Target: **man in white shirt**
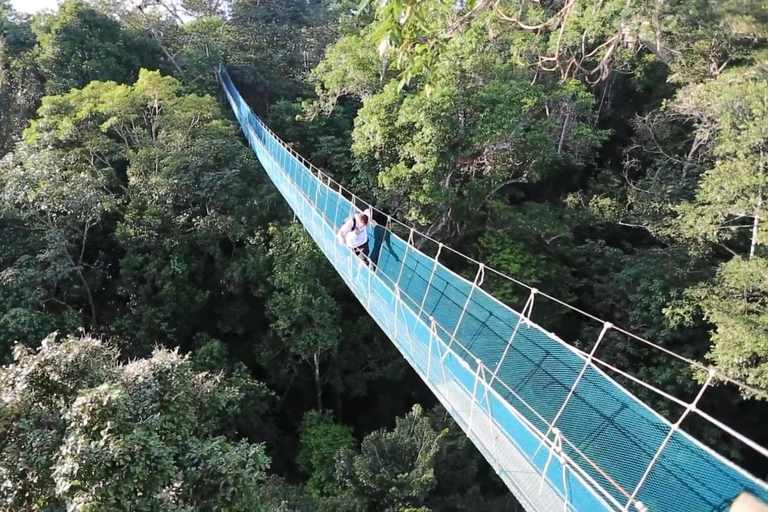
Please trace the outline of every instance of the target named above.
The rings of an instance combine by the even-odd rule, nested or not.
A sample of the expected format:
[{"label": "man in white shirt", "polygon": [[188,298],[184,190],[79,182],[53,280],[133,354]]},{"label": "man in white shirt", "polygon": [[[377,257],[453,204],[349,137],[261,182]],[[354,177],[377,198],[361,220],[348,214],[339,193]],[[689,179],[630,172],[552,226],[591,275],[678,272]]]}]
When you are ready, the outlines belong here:
[{"label": "man in white shirt", "polygon": [[368,238],[369,210],[354,214],[344,222],[338,231],[337,235],[341,243],[351,249],[367,265],[369,252]]}]

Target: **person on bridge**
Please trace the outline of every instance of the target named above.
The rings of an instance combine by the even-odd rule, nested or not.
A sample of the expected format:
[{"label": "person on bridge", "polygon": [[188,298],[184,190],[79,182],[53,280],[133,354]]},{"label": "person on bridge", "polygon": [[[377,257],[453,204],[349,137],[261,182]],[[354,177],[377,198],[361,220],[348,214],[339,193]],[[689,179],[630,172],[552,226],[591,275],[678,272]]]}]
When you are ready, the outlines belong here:
[{"label": "person on bridge", "polygon": [[338,231],[337,235],[341,243],[353,250],[354,254],[360,258],[366,264],[368,264],[369,249],[367,228],[370,221],[370,209],[354,214],[347,219],[342,225]]}]

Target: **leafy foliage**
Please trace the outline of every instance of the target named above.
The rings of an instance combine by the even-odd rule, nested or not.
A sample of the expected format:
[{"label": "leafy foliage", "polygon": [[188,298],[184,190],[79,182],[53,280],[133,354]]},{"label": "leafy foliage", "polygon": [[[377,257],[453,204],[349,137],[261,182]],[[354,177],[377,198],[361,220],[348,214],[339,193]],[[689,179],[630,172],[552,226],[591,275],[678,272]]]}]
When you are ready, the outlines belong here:
[{"label": "leafy foliage", "polygon": [[415,406],[413,411],[404,417],[397,419],[395,428],[391,431],[377,431],[365,438],[358,454],[348,450],[340,453],[338,463],[338,477],[355,495],[359,495],[372,504],[376,503],[381,504],[388,510],[398,510],[404,507],[417,508],[423,504],[430,491],[436,486],[434,461],[440,445],[442,434],[434,430],[420,407]]},{"label": "leafy foliage", "polygon": [[307,483],[308,490],[315,496],[334,496],[340,490],[338,484],[335,480],[335,457],[338,451],[350,449],[354,446],[355,440],[349,427],[335,423],[331,417],[318,411],[309,411],[305,416],[300,426],[300,440],[301,448],[297,462],[304,471],[311,475]]},{"label": "leafy foliage", "polygon": [[[445,412],[410,408],[435,401],[297,224],[285,223],[289,211],[264,176],[217,98],[216,65],[224,62],[251,105],[298,151],[385,212],[513,277],[757,388],[766,388],[765,190],[767,18],[760,0],[579,1],[391,0],[360,6],[353,0],[242,2],[196,0],[131,3],[122,0],[66,1],[56,12],[28,17],[0,1],[0,364],[18,361],[0,371],[8,399],[0,403],[0,491],[7,509],[121,508],[177,510],[518,510],[514,500]],[[680,398],[696,396],[699,375],[687,365],[611,331],[596,355]],[[706,392],[707,410],[765,446],[765,405],[723,384]],[[601,327],[538,295],[531,318],[580,348],[592,347]],[[757,474],[763,470],[736,442],[688,419],[682,426]],[[519,309],[530,290],[489,274],[481,286]],[[34,348],[53,330],[70,335],[83,329],[120,347],[84,337]],[[625,385],[676,422],[679,411],[643,388]]]},{"label": "leafy foliage", "polygon": [[508,47],[478,29],[453,42],[446,48],[429,89],[400,94],[396,83],[390,82],[381,93],[366,101],[356,120],[353,149],[361,171],[360,182],[377,184],[377,196],[392,211],[402,210],[409,221],[428,226],[427,234],[462,232],[466,224],[475,221],[483,206],[498,193],[513,184],[541,182],[559,166],[583,160],[605,135],[588,124],[594,108],[594,99],[576,82],[542,88],[531,84],[528,74],[509,61]]},{"label": "leafy foliage", "polygon": [[462,37],[463,30],[489,20],[516,34],[516,58],[548,73],[556,72],[562,77],[579,77],[594,83],[606,80],[614,70],[632,69],[637,50],[651,55],[672,69],[675,80],[688,82],[717,76],[732,58],[742,58],[766,36],[764,9],[759,1],[729,1],[721,2],[677,1],[660,4],[620,0],[579,2],[571,1],[552,1],[532,3],[516,0],[496,2],[473,0],[456,4],[442,0],[388,0],[375,5],[376,18],[374,37],[381,53],[394,53],[394,63],[402,72],[403,83],[409,82],[413,77],[433,72],[439,57],[451,40]]},{"label": "leafy foliage", "polygon": [[217,416],[211,412],[235,406],[241,390],[223,386],[220,378],[204,373],[195,373],[189,359],[167,350],[157,350],[151,358],[120,364],[116,348],[94,338],[68,338],[60,342],[49,336],[36,353],[17,346],[14,364],[0,370],[4,396],[0,412],[0,425],[4,433],[0,463],[3,502],[12,509],[65,507],[72,508],[162,508],[180,510],[190,507],[209,509],[211,501],[230,510],[251,510],[269,462],[261,446],[244,441],[234,442],[214,434],[221,425],[198,420]]},{"label": "leafy foliage", "polygon": [[[116,245],[124,252],[120,261],[119,294],[129,307],[118,315],[117,325],[134,333],[134,340],[147,344],[162,337],[190,339],[195,332],[193,320],[208,304],[206,272],[214,271],[222,278],[234,269],[232,254],[251,260],[259,245],[246,242],[253,234],[244,221],[256,215],[255,188],[257,182],[251,157],[238,144],[233,127],[221,119],[219,108],[211,98],[179,94],[180,83],[156,72],[143,72],[134,86],[95,82],[84,89],[45,99],[38,118],[26,132],[27,142],[3,161],[3,196],[8,209],[19,221],[46,234],[33,270],[9,269],[7,279],[34,279],[56,297],[56,284],[68,278],[78,286],[90,307],[91,324],[100,323],[96,290],[106,291],[105,283],[116,278],[113,261],[106,257]],[[190,319],[186,330],[168,327],[168,320],[180,315]],[[116,311],[106,311],[103,315],[114,316]]]},{"label": "leafy foliage", "polygon": [[21,134],[28,120],[32,115],[41,92],[41,84],[36,72],[37,66],[34,57],[35,40],[28,20],[23,19],[8,6],[0,3],[0,158],[11,149],[13,144]]},{"label": "leafy foliage", "polygon": [[[277,364],[285,371],[296,373],[298,363],[307,363],[312,369],[316,389],[317,407],[322,410],[322,388],[321,359],[325,359],[326,355],[335,353],[341,334],[339,323],[339,307],[328,289],[323,283],[322,277],[329,274],[328,264],[313,241],[304,232],[300,225],[294,223],[282,228],[275,226],[270,227],[272,238],[269,252],[274,266],[271,281],[274,291],[266,305],[267,313],[271,320],[271,342],[264,347],[265,351],[261,356],[268,358],[269,364]],[[302,280],[296,280],[296,275],[302,275]]]},{"label": "leafy foliage", "polygon": [[39,17],[32,26],[38,42],[38,55],[36,59],[45,78],[45,89],[48,94],[58,94],[66,92],[72,88],[81,87],[94,80],[113,80],[123,83],[132,82],[140,68],[155,60],[154,48],[136,40],[116,21],[79,0],[64,2],[57,12]]}]

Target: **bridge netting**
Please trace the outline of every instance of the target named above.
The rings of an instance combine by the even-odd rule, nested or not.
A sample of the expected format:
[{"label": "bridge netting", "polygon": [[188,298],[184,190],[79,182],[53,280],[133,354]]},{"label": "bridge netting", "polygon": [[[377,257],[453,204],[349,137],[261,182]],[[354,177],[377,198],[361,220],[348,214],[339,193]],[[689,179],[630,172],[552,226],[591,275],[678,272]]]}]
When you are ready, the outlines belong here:
[{"label": "bridge netting", "polygon": [[224,67],[219,70],[220,82],[247,140],[266,172],[308,232],[355,295],[524,506],[529,510],[621,510],[676,511],[727,510],[734,498],[745,491],[768,501],[768,486],[678,428],[710,384],[711,373],[696,399],[684,405],[679,421],[672,424],[633,395],[605,372],[605,364],[598,364],[593,353],[612,326],[606,323],[590,353],[576,349],[534,323],[529,316],[536,290],[522,311],[516,312],[480,287],[486,270],[481,264],[473,282],[453,272],[440,262],[441,245],[434,256],[427,255],[383,224],[369,227],[373,266],[363,265],[334,235],[339,226],[359,209],[330,178],[304,160],[275,135],[247,106]]}]

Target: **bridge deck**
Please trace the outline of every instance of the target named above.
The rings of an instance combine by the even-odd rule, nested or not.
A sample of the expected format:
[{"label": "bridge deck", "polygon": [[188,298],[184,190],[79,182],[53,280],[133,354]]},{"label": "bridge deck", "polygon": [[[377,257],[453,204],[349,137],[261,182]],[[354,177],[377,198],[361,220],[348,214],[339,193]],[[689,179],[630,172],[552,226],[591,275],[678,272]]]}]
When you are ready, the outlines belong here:
[{"label": "bridge deck", "polygon": [[[598,511],[624,508],[629,493],[637,489],[637,499],[652,511],[723,510],[744,490],[768,501],[768,485],[739,468],[672,425],[614,381],[580,353],[534,324],[521,323],[519,314],[416,249],[380,225],[369,233],[374,245],[375,272],[362,265],[335,240],[334,231],[356,208],[353,204],[322,181],[251,113],[225,71],[221,71],[222,85],[247,139],[269,176],[307,230],[353,292],[527,509]],[[555,424],[562,436],[544,434]]]}]

